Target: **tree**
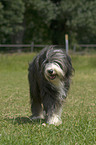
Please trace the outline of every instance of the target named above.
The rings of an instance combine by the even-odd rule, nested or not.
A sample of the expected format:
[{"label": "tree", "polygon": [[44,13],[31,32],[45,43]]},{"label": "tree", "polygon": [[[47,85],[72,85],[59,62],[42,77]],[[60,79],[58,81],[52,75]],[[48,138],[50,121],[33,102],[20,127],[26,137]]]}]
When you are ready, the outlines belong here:
[{"label": "tree", "polygon": [[53,42],[59,44],[64,43],[64,36],[66,33],[69,34],[71,40],[71,44],[72,42],[75,43],[96,43],[95,36],[96,38],[96,26],[95,28],[96,20],[96,16],[95,18],[96,10],[96,0],[89,1],[87,0],[73,0],[69,1],[67,0],[63,0],[59,1],[59,2],[58,6],[56,1],[56,6],[58,7],[58,11],[56,19],[52,21],[51,25],[52,33],[52,38]]},{"label": "tree", "polygon": [[71,45],[75,43],[96,43],[95,36],[96,38],[96,26],[95,28],[96,20],[96,16],[95,18],[96,10],[96,0],[70,0],[72,1],[64,0],[15,0],[17,1],[9,0],[1,0],[0,5],[0,43],[30,43],[33,41],[36,43],[57,44],[64,44],[65,37],[64,39],[65,33],[69,34],[70,41]]},{"label": "tree", "polygon": [[22,24],[24,16],[23,14],[24,12],[24,4],[22,0],[15,0],[17,1],[9,0],[1,0],[0,3],[0,12],[1,10],[0,15],[0,34],[1,40],[0,38],[0,43],[5,43],[9,42],[7,43],[11,42],[12,39],[10,39],[23,29]]},{"label": "tree", "polygon": [[29,0],[27,4],[26,5],[25,19],[26,21],[26,29],[25,33],[26,33],[25,38],[26,42],[34,41],[37,43],[47,43],[60,44],[64,44],[64,37],[66,33],[69,34],[70,42],[73,43],[95,43],[96,29],[95,25],[96,21],[95,12],[96,14],[96,7],[95,9],[96,4],[96,0],[70,0],[72,1],[64,0],[33,0],[35,1]]},{"label": "tree", "polygon": [[89,1],[91,0],[85,1],[87,0],[82,0],[82,3],[78,2],[77,7],[78,8],[76,13],[75,11],[75,16],[73,20],[72,21],[73,27],[74,27],[77,34],[77,39],[79,43],[96,43],[96,38],[95,40],[96,34],[96,26],[95,28],[96,20],[96,15],[95,17],[96,11],[96,0],[93,0]]},{"label": "tree", "polygon": [[31,43],[33,41],[36,43],[51,43],[50,28],[50,26],[51,20],[55,18],[56,17],[56,13],[54,13],[55,7],[55,6],[51,1],[47,0],[43,1],[45,0],[37,0],[31,1],[33,0],[27,0],[29,1],[25,1],[26,8],[25,13],[25,17],[24,15],[25,21],[25,33],[24,42],[29,43],[27,42]]}]

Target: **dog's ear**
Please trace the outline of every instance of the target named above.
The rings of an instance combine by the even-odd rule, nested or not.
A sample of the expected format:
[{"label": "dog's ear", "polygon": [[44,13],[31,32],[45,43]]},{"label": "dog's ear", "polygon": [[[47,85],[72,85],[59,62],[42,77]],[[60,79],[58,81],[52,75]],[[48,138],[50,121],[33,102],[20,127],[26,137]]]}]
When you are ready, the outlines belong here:
[{"label": "dog's ear", "polygon": [[66,55],[67,61],[66,65],[67,67],[66,77],[68,78],[71,77],[74,70],[74,68],[72,66],[72,62],[70,56]]}]

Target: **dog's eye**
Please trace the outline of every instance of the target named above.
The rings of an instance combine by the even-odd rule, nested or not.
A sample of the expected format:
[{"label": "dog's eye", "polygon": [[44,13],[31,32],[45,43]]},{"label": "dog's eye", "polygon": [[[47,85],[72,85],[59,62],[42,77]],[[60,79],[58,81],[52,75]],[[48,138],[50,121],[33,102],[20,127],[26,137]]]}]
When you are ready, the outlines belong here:
[{"label": "dog's eye", "polygon": [[45,63],[48,63],[48,60],[46,60]]},{"label": "dog's eye", "polygon": [[63,69],[61,63],[59,62],[55,62],[55,64],[61,68],[62,69]]},{"label": "dog's eye", "polygon": [[63,69],[62,65],[59,63],[60,68]]},{"label": "dog's eye", "polygon": [[43,62],[44,66],[47,62],[48,64],[48,60],[44,60]]}]

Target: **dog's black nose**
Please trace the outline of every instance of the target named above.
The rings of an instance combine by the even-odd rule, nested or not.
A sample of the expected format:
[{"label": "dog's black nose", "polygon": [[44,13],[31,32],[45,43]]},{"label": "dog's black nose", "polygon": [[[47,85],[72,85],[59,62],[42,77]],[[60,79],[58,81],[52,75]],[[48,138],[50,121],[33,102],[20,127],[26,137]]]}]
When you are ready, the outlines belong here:
[{"label": "dog's black nose", "polygon": [[51,69],[47,71],[49,72],[47,73],[52,74],[53,72],[53,70]]}]

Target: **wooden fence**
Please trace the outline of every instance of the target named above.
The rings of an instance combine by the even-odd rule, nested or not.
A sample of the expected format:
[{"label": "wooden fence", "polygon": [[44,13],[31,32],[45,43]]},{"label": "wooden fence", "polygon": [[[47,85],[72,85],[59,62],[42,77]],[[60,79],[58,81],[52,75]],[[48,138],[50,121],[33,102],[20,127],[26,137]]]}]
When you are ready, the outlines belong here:
[{"label": "wooden fence", "polygon": [[78,45],[74,44],[73,51],[74,49],[74,53],[79,47],[79,49],[82,48],[96,48],[96,44],[76,44]]},{"label": "wooden fence", "polygon": [[0,44],[1,49],[2,48],[6,48],[6,50],[12,51],[13,49],[13,51],[17,50],[18,52],[21,51],[25,50],[28,51],[26,50],[33,52],[34,50],[34,48],[42,48],[48,45],[34,45],[34,43],[30,44]]},{"label": "wooden fence", "polygon": [[[37,50],[37,51],[47,46],[51,46],[49,45],[38,45],[33,43],[35,42],[30,43],[32,44],[0,44],[0,49],[1,51],[14,52],[18,52],[26,51],[29,52],[27,51],[32,52],[36,50]],[[96,44],[77,44],[79,45],[74,45],[73,50],[75,53],[76,51],[78,48],[78,47],[81,48],[96,48]],[[57,46],[59,48],[64,48],[65,50],[65,45],[50,45],[53,46]],[[7,49],[2,49],[5,48]]]},{"label": "wooden fence", "polygon": [[[7,48],[3,51],[15,52],[18,51],[16,52],[28,51],[32,52],[36,50],[38,51],[39,50],[45,47],[52,46],[57,46],[59,48],[65,48],[65,46],[63,45],[40,45],[34,44],[33,42],[30,44],[0,44],[0,48]],[[2,50],[3,50],[4,49],[2,49]]]}]

